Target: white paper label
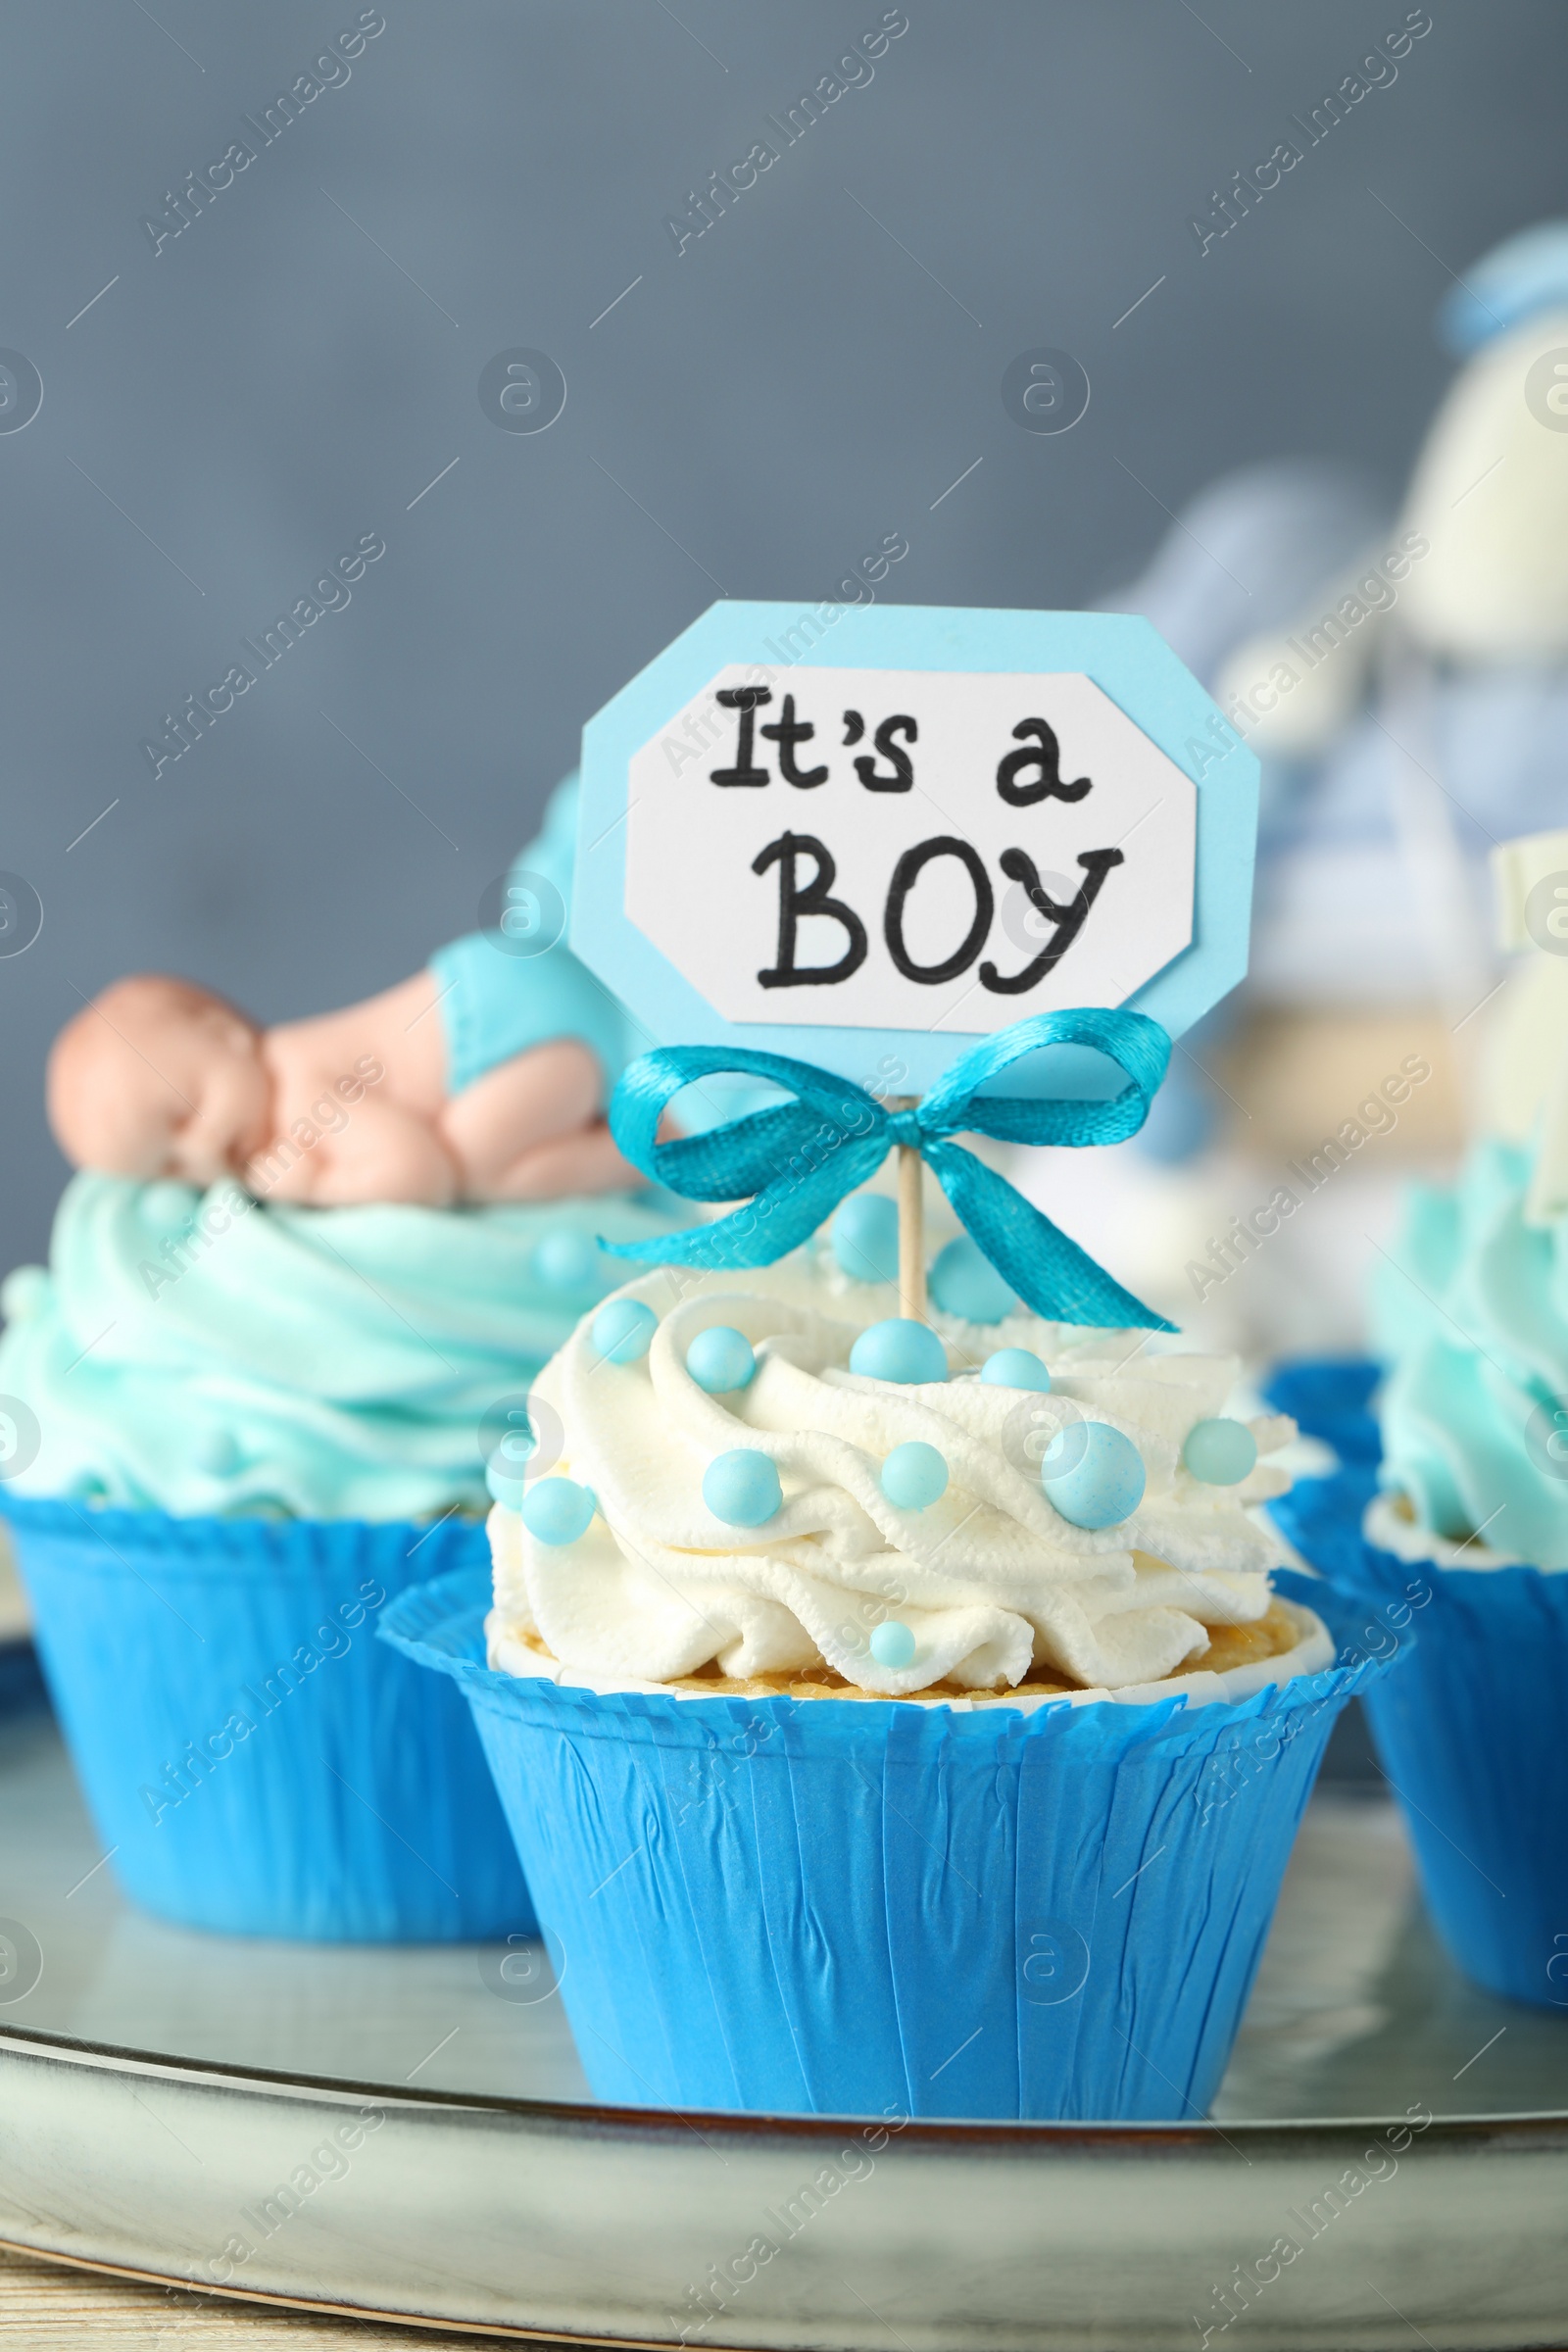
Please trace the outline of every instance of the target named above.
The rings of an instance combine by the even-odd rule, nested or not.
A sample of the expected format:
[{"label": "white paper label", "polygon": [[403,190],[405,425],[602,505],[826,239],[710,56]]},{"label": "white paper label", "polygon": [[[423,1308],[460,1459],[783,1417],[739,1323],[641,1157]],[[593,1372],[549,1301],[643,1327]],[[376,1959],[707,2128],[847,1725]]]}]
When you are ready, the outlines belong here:
[{"label": "white paper label", "polygon": [[729,666],[631,759],[625,912],[725,1020],[987,1033],[1032,1014],[1068,1006],[1123,1004],[1193,939],[1197,797],[1195,785],[1086,675]]}]

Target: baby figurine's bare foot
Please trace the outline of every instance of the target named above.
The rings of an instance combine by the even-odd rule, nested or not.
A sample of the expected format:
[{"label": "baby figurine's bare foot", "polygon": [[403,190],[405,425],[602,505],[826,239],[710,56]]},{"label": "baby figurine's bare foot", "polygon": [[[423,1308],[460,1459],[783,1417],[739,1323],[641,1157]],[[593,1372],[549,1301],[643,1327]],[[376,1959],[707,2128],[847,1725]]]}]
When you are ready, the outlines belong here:
[{"label": "baby figurine's bare foot", "polygon": [[444,1104],[438,1127],[459,1167],[465,1198],[494,1200],[541,1200],[572,1193],[618,1189],[639,1181],[614,1146],[602,1114],[604,1076],[596,1055],[578,1039],[562,1037],[499,1063]]},{"label": "baby figurine's bare foot", "polygon": [[116,983],[74,1018],[56,1039],[48,1063],[47,1094],[50,1121],[63,1150],[76,1164],[144,1180],[171,1176],[204,1188],[236,1169],[270,1133],[271,1083],[263,1061],[259,1029],[231,1004],[189,982],[164,975],[142,975]]},{"label": "baby figurine's bare foot", "polygon": [[622,1156],[602,1117],[589,1127],[522,1152],[484,1199],[519,1201],[545,1201],[576,1195],[624,1190],[644,1181]]}]

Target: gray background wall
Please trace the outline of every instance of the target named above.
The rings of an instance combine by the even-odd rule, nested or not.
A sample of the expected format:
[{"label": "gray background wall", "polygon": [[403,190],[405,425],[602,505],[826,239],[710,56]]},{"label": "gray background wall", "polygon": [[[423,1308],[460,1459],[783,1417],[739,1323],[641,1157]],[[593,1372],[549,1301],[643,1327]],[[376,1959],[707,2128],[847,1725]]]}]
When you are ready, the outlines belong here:
[{"label": "gray background wall", "polygon": [[[889,532],[910,547],[885,586],[900,602],[1086,603],[1138,567],[1190,493],[1243,459],[1301,451],[1362,458],[1394,488],[1447,375],[1429,319],[1453,271],[1510,228],[1562,209],[1568,39],[1554,0],[1432,0],[1433,30],[1235,231],[1200,257],[1187,220],[1405,16],[1403,3],[1140,0],[907,0],[908,32],[711,230],[677,257],[662,220],[883,15],[881,2],[384,0],[385,32],[185,230],[156,254],[139,222],[360,16],[358,0],[15,0],[0,13],[0,340],[42,373],[42,410],[1,443],[0,865],[27,878],[46,908],[37,943],[0,964],[0,1263],[41,1251],[64,1170],[42,1121],[46,1043],[81,999],[128,968],[185,969],[276,1020],[384,986],[474,920],[480,893],[519,845],[592,710],[716,595],[819,598]],[[154,779],[137,746],[366,531],[384,536],[387,555],[186,757]],[[1018,430],[999,397],[1006,362],[1036,344],[1071,350],[1093,381],[1089,414],[1059,438]],[[566,410],[545,434],[500,431],[476,397],[484,363],[512,346],[543,348],[567,377]]]}]

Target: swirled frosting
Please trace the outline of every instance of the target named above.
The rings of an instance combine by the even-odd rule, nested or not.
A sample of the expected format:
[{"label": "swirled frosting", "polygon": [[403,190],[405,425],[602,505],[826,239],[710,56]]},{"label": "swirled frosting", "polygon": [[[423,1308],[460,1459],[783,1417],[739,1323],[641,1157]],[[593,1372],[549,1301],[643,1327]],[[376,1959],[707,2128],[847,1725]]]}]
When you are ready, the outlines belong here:
[{"label": "swirled frosting", "polygon": [[78,1174],[57,1211],[49,1268],[20,1268],[5,1284],[0,1392],[21,1401],[37,1422],[37,1455],[9,1480],[14,1491],[187,1514],[252,1512],[391,1520],[487,1506],[479,1425],[500,1399],[519,1396],[588,1304],[613,1285],[621,1269],[601,1254],[575,1289],[552,1287],[535,1264],[540,1242],[562,1234],[630,1240],[667,1229],[671,1221],[652,1206],[619,1196],[528,1206],[447,1209],[384,1205],[323,1208],[250,1203],[229,1185],[203,1196],[178,1185]]},{"label": "swirled frosting", "polygon": [[[1226,1660],[1292,1646],[1258,1632],[1272,1605],[1265,1572],[1282,1557],[1275,1537],[1246,1505],[1282,1491],[1290,1480],[1262,1463],[1237,1488],[1200,1484],[1180,1463],[1193,1424],[1220,1412],[1239,1371],[1231,1359],[1148,1351],[1147,1334],[1081,1330],[1021,1315],[985,1329],[933,1314],[951,1365],[948,1380],[905,1387],[849,1371],[850,1348],[862,1329],[900,1311],[891,1290],[843,1278],[817,1244],[763,1271],[699,1276],[662,1268],[626,1287],[662,1318],[646,1359],[621,1366],[598,1355],[585,1318],[535,1389],[556,1416],[562,1440],[555,1471],[592,1489],[598,1513],[576,1543],[540,1543],[514,1509],[497,1506],[490,1523],[496,1577],[490,1651],[494,1665],[612,1687],[716,1676],[735,1684],[826,1675],[828,1686],[899,1697],[930,1690],[1003,1692],[1043,1674],[1057,1690],[1126,1690],[1219,1653]],[[1091,1533],[1057,1515],[1038,1477],[1041,1444],[1073,1416],[1110,1422],[1137,1445],[1148,1477],[1144,1500],[1126,1523]],[[756,1531],[723,1526],[703,1502],[703,1473],[713,1457],[742,1446],[771,1455],[783,1489],[782,1508]],[[920,1512],[898,1508],[883,1494],[878,1471],[891,1448],[912,1439],[937,1446],[950,1468],[948,1492]],[[736,1327],[756,1348],[757,1373],[744,1390],[711,1396],[686,1371],[690,1342],[710,1324]],[[1030,1348],[1051,1366],[1052,1394],[1036,1395],[982,1383],[979,1363],[1003,1347]],[[913,1662],[896,1669],[876,1660],[868,1637],[883,1617],[898,1617],[916,1637]],[[1295,1427],[1278,1419],[1250,1424],[1262,1451],[1287,1443]],[[1328,1663],[1333,1647],[1303,1611],[1312,1665]],[[1298,1671],[1307,1654],[1297,1648],[1273,1665]]]},{"label": "swirled frosting", "polygon": [[[1384,1450],[1382,1483],[1412,1516],[1418,1534],[1464,1546],[1461,1567],[1520,1561],[1543,1568],[1568,1567],[1568,1219],[1533,1227],[1523,1215],[1531,1164],[1529,1152],[1494,1141],[1475,1147],[1455,1186],[1412,1186],[1402,1232],[1373,1279],[1370,1303],[1373,1350],[1390,1368],[1379,1405]],[[1384,1542],[1390,1535],[1388,1506],[1378,1515]]]}]

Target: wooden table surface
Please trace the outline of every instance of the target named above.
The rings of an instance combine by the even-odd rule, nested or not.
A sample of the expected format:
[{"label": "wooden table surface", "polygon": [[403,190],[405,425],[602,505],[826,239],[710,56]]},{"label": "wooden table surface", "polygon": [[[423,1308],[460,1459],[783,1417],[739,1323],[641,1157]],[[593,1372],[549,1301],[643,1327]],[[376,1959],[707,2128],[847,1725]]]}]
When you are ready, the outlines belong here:
[{"label": "wooden table surface", "polygon": [[106,2352],[422,2352],[423,2347],[462,2346],[469,2352],[497,2337],[352,2320],[319,2321],[304,2313],[271,2309],[148,2285],[0,2248],[0,2338],[25,2352],[74,2352],[82,2344]]}]

